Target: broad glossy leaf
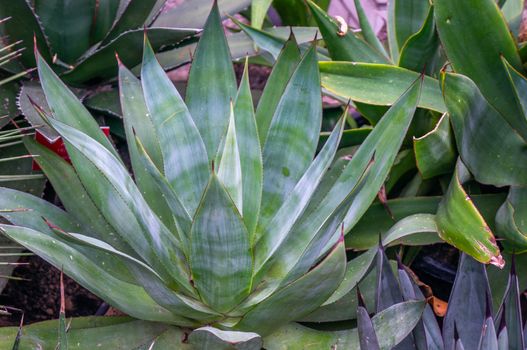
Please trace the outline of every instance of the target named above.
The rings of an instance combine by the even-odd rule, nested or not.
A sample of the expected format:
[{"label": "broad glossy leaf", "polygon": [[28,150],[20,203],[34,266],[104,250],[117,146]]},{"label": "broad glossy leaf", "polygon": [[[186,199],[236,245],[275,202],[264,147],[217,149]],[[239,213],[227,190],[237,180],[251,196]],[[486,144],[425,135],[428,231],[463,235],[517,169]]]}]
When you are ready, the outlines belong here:
[{"label": "broad glossy leaf", "polygon": [[90,31],[96,4],[94,0],[79,0],[74,2],[61,0],[34,0],[35,11],[49,41],[50,46],[57,55],[58,59],[68,64],[73,64],[90,46]]},{"label": "broad glossy leaf", "polygon": [[[392,105],[415,80],[419,78],[419,73],[402,68],[390,65],[347,62],[319,62],[323,88],[345,100],[351,100],[369,104],[385,106]],[[444,113],[446,109],[437,80],[425,75],[421,95],[418,106],[439,112]]]},{"label": "broad glossy leaf", "polygon": [[[274,217],[269,221],[268,225],[261,228],[261,238],[257,243],[255,255],[255,273],[258,274],[261,270],[265,270],[264,264],[274,256],[276,252],[276,257],[273,262],[274,268],[280,270],[279,277],[283,278],[286,272],[290,269],[297,263],[300,256],[297,254],[289,254],[291,245],[295,246],[295,242],[287,242],[289,232],[297,220],[307,207],[312,196],[317,187],[330,165],[337,150],[344,125],[345,119],[342,117],[336,126],[326,144],[292,190],[288,194],[282,205],[277,211]],[[289,239],[294,241],[294,236]],[[342,210],[347,210],[348,206]],[[337,221],[337,226],[341,223]],[[285,242],[283,247],[280,246]]]},{"label": "broad glossy leaf", "polygon": [[163,169],[163,160],[158,137],[153,123],[153,119],[148,112],[142,89],[141,83],[123,64],[119,64],[119,99],[121,103],[127,144],[135,181],[148,204],[168,228],[175,230],[175,225],[172,212],[166,202],[167,200],[163,195],[163,191],[158,188],[155,181],[145,168],[141,160],[135,138],[137,137],[145,146],[149,155],[154,159],[157,168]]},{"label": "broad glossy leaf", "polygon": [[256,228],[261,202],[263,172],[261,148],[258,137],[257,120],[256,122],[253,102],[249,83],[248,62],[247,60],[244,71],[234,106],[234,116],[237,129],[236,135],[239,148],[242,175],[243,197],[243,218],[252,242],[252,237]]},{"label": "broad glossy leaf", "polygon": [[[62,242],[40,232],[27,228],[16,226],[0,225],[0,229],[11,238],[40,256],[58,268],[63,269],[66,274],[91,291],[124,312],[135,317],[147,320],[167,322],[181,322],[181,325],[192,325],[193,323],[181,317],[176,316],[156,304],[146,293],[143,288],[120,280],[107,273],[94,263],[69,245]],[[64,266],[65,260],[70,262]]]},{"label": "broad glossy leaf", "polygon": [[321,124],[322,112],[322,103],[320,95],[320,81],[317,64],[315,47],[313,45],[304,56],[290,79],[278,104],[274,113],[265,142],[262,149],[263,163],[263,181],[262,204],[256,239],[264,232],[259,229],[266,227],[279,209],[311,163],[316,149]]},{"label": "broad glossy leaf", "polygon": [[518,277],[516,274],[515,259],[512,255],[511,267],[509,275],[509,279],[506,292],[503,298],[501,306],[494,319],[499,320],[504,317],[507,328],[509,347],[516,349],[525,349],[525,343],[523,331],[523,325],[521,309],[519,284],[518,281]]},{"label": "broad glossy leaf", "polygon": [[496,231],[500,237],[506,238],[506,242],[503,242],[506,249],[518,253],[524,252],[527,248],[527,224],[524,219],[527,214],[527,189],[524,187],[511,187],[507,199],[499,209],[496,214]]},{"label": "broad glossy leaf", "polygon": [[[69,71],[61,75],[66,82],[75,85],[83,85],[97,83],[115,77],[118,64],[114,57],[117,52],[120,58],[127,66],[132,67],[141,63],[144,34],[146,32],[152,46],[156,51],[163,47],[179,42],[198,33],[198,30],[173,28],[151,28],[147,29],[139,28],[140,29],[129,30],[124,32],[110,42],[100,47],[92,53],[84,57]],[[132,2],[139,2],[135,0]]]},{"label": "broad glossy leaf", "polygon": [[[491,293],[489,287],[485,266],[472,258],[466,254],[462,254],[460,260],[453,288],[448,303],[448,307],[446,315],[443,321],[443,338],[446,350],[454,347],[454,325],[462,325],[462,327],[456,327],[461,340],[467,349],[477,349],[482,327],[486,318],[486,308],[490,303]],[[469,304],[467,302],[467,295],[471,296]]]},{"label": "broad glossy leaf", "polygon": [[215,310],[221,312],[227,312],[240,303],[250,293],[252,276],[252,260],[249,236],[242,219],[230,197],[216,175],[213,174],[206,189],[193,221],[191,236],[191,245],[190,264],[194,282],[200,293],[200,297]]},{"label": "broad glossy leaf", "polygon": [[231,109],[228,128],[223,143],[223,149],[222,151],[217,174],[220,181],[224,186],[227,192],[233,201],[239,213],[243,216],[243,202],[242,167],[240,157],[240,149],[237,140],[237,132],[235,124],[234,111],[231,103]]},{"label": "broad glossy leaf", "polygon": [[145,39],[144,55],[142,70],[142,85],[146,103],[161,153],[163,168],[160,168],[191,217],[195,212],[208,179],[209,169],[208,160],[205,146],[194,121],[175,87],[156,60],[152,49]]},{"label": "broad glossy leaf", "polygon": [[379,39],[376,34],[369,22],[366,12],[362,6],[361,1],[363,0],[355,0],[354,2],[357,15],[360,25],[361,32],[366,42],[382,54],[388,58],[388,54],[384,46]]},{"label": "broad glossy leaf", "polygon": [[441,118],[434,129],[422,136],[413,140],[416,164],[422,177],[426,179],[451,172],[455,165],[457,154],[456,148],[450,124],[450,119],[449,115],[445,113]]},{"label": "broad glossy leaf", "polygon": [[255,117],[257,122],[259,138],[261,146],[263,147],[277,107],[291,76],[294,72],[301,58],[297,43],[294,35],[288,39],[280,53],[269,77],[258,104]]},{"label": "broad glossy leaf", "polygon": [[67,149],[76,170],[83,184],[90,185],[87,190],[94,202],[108,221],[116,230],[119,235],[151,266],[165,279],[169,282],[176,283],[175,288],[193,294],[194,290],[190,283],[185,259],[180,250],[176,245],[177,238],[166,228],[149,207],[124,166],[108,151],[94,140],[81,132],[53,119],[47,120],[65,140]]},{"label": "broad glossy leaf", "polygon": [[467,193],[462,186],[463,180],[460,175],[467,170],[459,160],[457,165],[450,184],[447,191],[440,204],[436,215],[437,225],[440,237],[477,260],[483,263],[490,263],[503,268],[504,262],[492,232]]},{"label": "broad glossy leaf", "polygon": [[[401,48],[398,66],[418,72],[425,72],[430,73],[434,72],[437,54],[439,47],[439,38],[436,32],[433,6],[429,6],[428,13],[419,31],[411,35]],[[418,3],[421,3],[417,7],[422,6],[426,1],[419,0]],[[396,0],[397,5],[406,1]],[[411,2],[415,3],[416,1],[412,0]]]},{"label": "broad glossy leaf", "polygon": [[527,181],[527,153],[526,142],[515,129],[513,129],[500,113],[490,105],[473,81],[463,75],[446,73],[442,75],[442,85],[446,103],[450,117],[459,153],[464,162],[477,181],[486,184],[491,184],[495,186],[520,185],[525,185]]},{"label": "broad glossy leaf", "polygon": [[260,334],[265,335],[269,334],[280,326],[287,324],[289,322],[307,315],[323,303],[331,294],[340,283],[344,275],[346,258],[344,243],[342,238],[328,255],[321,262],[305,275],[285,286],[257,305],[248,312],[236,326],[237,329],[244,330],[255,330]]},{"label": "broad glossy leaf", "polygon": [[426,19],[430,5],[428,1],[424,0],[393,0],[388,6],[388,13],[389,11],[387,28],[388,34],[388,40],[390,48],[390,52],[394,61],[399,61],[399,54],[406,42],[411,36],[419,31]]},{"label": "broad glossy leaf", "polygon": [[339,34],[340,30],[338,25],[329,15],[313,2],[309,0],[307,3],[310,8],[314,18],[316,21],[329,51],[332,60],[357,62],[380,63],[389,64],[390,60],[385,56],[356,35],[351,29],[347,33]]},{"label": "broad glossy leaf", "polygon": [[[168,348],[176,350],[188,350],[193,349],[191,345],[181,342],[184,332],[179,328],[158,323],[136,320],[122,316],[120,317],[81,317],[68,320],[68,340],[72,347],[79,350],[89,350],[98,348],[115,349],[121,349],[134,348],[143,350],[162,350]],[[57,329],[58,325],[56,319],[32,324],[24,327],[19,350],[48,349],[54,349],[57,342]],[[0,348],[10,349],[16,336],[17,327],[3,327],[0,331]]]},{"label": "broad glossy leaf", "polygon": [[250,332],[225,331],[209,326],[203,327],[194,330],[189,336],[189,343],[202,349],[233,350],[231,349],[244,350],[261,350],[263,343],[262,339],[257,333]]},{"label": "broad glossy leaf", "polygon": [[201,37],[193,56],[186,93],[186,104],[203,140],[209,159],[214,159],[229,123],[230,102],[236,98],[236,82],[228,46],[223,30],[217,3],[214,3]]},{"label": "broad glossy leaf", "polygon": [[109,140],[100,129],[98,125],[91,115],[74,94],[58,77],[51,69],[39,53],[35,51],[39,76],[49,107],[53,112],[53,118],[86,134],[94,139],[102,145],[115,156],[118,157],[117,153]]},{"label": "broad glossy leaf", "polygon": [[[500,60],[503,56],[512,66],[521,71],[522,67],[516,44],[498,7],[494,0],[470,0],[466,1],[448,0],[434,1],[436,24],[443,47],[450,62],[457,73],[463,74],[470,78],[477,86],[490,105],[497,109],[505,119],[523,138],[527,138],[527,121],[519,111],[519,107],[515,100],[513,89],[508,79],[505,68]],[[463,33],[464,40],[459,40],[459,33]],[[472,16],[477,13],[478,20],[474,21]]]},{"label": "broad glossy leaf", "polygon": [[35,15],[34,9],[27,0],[17,0],[16,1],[0,2],[0,18],[12,17],[9,20],[2,24],[3,34],[8,35],[16,40],[22,40],[25,50],[21,52],[21,60],[25,67],[34,67],[36,64],[35,58],[32,52],[32,46],[35,37],[37,45],[45,59],[49,62],[51,59],[51,55],[48,42],[43,32],[43,27]]}]

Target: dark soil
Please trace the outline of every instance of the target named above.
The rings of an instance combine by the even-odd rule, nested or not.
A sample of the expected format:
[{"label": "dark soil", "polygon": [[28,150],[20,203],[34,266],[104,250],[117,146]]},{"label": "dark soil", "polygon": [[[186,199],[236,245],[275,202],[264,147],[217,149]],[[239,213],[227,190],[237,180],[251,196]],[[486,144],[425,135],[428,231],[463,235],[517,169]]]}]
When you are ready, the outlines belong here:
[{"label": "dark soil", "polygon": [[[55,268],[37,256],[31,256],[26,258],[22,258],[20,262],[26,262],[30,264],[18,266],[14,271],[13,275],[28,280],[10,280],[0,297],[0,305],[7,305],[24,311],[24,324],[56,318],[59,316],[60,300],[60,271]],[[100,299],[66,276],[64,278],[66,315],[70,317],[94,315],[102,303]],[[0,316],[0,326],[18,325],[21,317],[20,312],[13,312],[11,316]]]}]

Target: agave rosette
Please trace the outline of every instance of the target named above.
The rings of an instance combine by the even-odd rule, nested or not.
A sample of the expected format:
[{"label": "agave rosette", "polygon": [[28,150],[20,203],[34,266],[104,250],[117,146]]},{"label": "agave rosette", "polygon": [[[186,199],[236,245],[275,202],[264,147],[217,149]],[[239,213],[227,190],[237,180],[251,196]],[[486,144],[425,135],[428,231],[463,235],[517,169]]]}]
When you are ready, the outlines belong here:
[{"label": "agave rosette", "polygon": [[0,225],[6,235],[38,254],[115,307],[136,318],[192,327],[211,324],[223,329],[248,330],[264,335],[315,310],[345,283],[346,257],[342,234],[355,224],[375,198],[392,164],[410,123],[419,98],[420,80],[416,81],[389,110],[350,160],[328,172],[338,148],[345,118],[341,118],[320,151],[316,154],[322,115],[319,73],[314,45],[301,55],[293,37],[285,44],[255,113],[249,85],[247,66],[238,89],[217,7],[214,5],[195,53],[184,101],[157,61],[149,42],[145,39],[141,81],[123,65],[119,64],[119,88],[133,176],[129,172],[114,147],[83,106],[36,52],[36,56],[41,83],[52,113],[42,117],[64,140],[71,160],[70,164],[28,137],[26,143],[59,195],[66,211],[36,197],[4,188],[0,189],[1,213],[12,225]]}]

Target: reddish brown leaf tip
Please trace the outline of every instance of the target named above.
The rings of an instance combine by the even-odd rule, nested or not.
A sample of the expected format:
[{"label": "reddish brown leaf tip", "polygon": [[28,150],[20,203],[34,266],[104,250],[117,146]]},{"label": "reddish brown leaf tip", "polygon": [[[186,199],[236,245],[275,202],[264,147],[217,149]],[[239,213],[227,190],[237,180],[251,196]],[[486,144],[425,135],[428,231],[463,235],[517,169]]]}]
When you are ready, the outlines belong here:
[{"label": "reddish brown leaf tip", "polygon": [[65,299],[64,286],[63,275],[63,271],[61,268],[60,281],[60,312],[61,314],[65,314]]},{"label": "reddish brown leaf tip", "polygon": [[123,65],[122,62],[119,57],[118,53],[115,51],[115,57],[117,61],[118,65],[118,66],[122,66]]}]

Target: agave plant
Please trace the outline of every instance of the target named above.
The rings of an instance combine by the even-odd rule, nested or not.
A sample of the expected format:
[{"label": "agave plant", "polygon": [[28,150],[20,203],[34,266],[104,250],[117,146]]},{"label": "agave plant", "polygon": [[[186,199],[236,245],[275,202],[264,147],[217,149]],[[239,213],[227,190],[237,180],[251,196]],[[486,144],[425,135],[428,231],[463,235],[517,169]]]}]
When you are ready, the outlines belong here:
[{"label": "agave plant", "polygon": [[[194,328],[208,324],[224,330],[249,331],[265,336],[294,320],[312,312],[328,299],[343,281],[346,270],[346,257],[341,225],[354,225],[373,201],[392,164],[409,125],[419,97],[421,80],[417,79],[387,113],[351,159],[336,172],[328,172],[341,138],[343,117],[315,158],[322,113],[319,75],[314,45],[301,56],[293,36],[283,50],[255,113],[249,88],[247,68],[238,90],[217,7],[213,7],[195,54],[184,102],[157,61],[150,43],[145,41],[140,81],[120,62],[119,67],[120,96],[133,172],[131,176],[109,140],[101,131],[79,100],[60,80],[37,50],[36,57],[40,79],[52,113],[48,114],[35,104],[42,117],[65,141],[72,165],[29,138],[25,142],[61,198],[66,212],[36,197],[4,188],[0,190],[0,207],[10,209],[1,214],[12,224],[0,226],[4,233],[59,268],[90,290],[116,307],[136,318]],[[411,308],[419,314],[420,303]]]}]

